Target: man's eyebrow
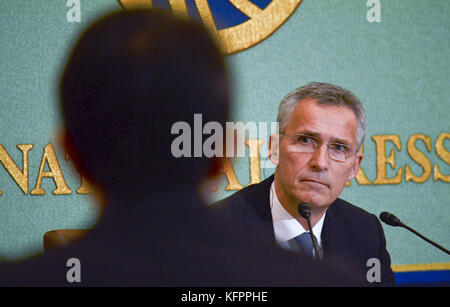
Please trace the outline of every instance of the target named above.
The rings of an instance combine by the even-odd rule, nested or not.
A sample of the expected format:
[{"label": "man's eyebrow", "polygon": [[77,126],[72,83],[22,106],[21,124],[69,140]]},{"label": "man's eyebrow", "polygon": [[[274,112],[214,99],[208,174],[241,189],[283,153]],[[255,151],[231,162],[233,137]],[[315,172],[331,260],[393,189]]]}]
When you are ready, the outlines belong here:
[{"label": "man's eyebrow", "polygon": [[319,138],[321,138],[321,135],[318,133],[311,131],[306,130],[302,131],[298,131],[294,134],[299,135],[300,135],[300,134],[314,137]]},{"label": "man's eyebrow", "polygon": [[335,143],[341,144],[346,146],[351,147],[351,142],[347,140],[337,137],[332,137],[330,140],[330,142]]},{"label": "man's eyebrow", "polygon": [[[331,137],[330,142],[332,143],[336,143],[341,144],[346,146],[351,147],[351,141],[338,137]],[[322,140],[322,138],[321,134],[313,131],[307,130],[302,130],[304,131],[300,131],[296,132],[297,136],[299,134],[301,134],[317,138],[321,140]]]}]

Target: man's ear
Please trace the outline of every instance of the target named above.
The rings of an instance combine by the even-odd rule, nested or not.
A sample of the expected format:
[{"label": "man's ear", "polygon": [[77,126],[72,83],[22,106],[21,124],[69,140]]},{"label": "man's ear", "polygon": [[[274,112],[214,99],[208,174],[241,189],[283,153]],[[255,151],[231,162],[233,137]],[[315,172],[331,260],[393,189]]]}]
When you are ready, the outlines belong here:
[{"label": "man's ear", "polygon": [[356,177],[356,176],[358,172],[363,159],[363,154],[361,150],[356,154],[356,160],[355,158],[354,164],[352,168],[352,170],[349,175],[347,179],[349,181]]},{"label": "man's ear", "polygon": [[274,165],[278,165],[279,161],[279,135],[277,134],[271,134],[269,140],[269,158]]}]

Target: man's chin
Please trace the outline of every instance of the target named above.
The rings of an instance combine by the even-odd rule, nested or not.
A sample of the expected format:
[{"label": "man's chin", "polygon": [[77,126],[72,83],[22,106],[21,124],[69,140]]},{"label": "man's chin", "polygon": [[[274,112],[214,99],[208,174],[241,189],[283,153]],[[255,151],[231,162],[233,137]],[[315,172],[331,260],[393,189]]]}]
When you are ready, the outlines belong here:
[{"label": "man's chin", "polygon": [[322,210],[328,208],[329,206],[332,202],[329,202],[328,198],[318,195],[306,195],[302,194],[297,197],[299,205],[301,203],[307,203],[311,208],[312,209],[320,209]]}]

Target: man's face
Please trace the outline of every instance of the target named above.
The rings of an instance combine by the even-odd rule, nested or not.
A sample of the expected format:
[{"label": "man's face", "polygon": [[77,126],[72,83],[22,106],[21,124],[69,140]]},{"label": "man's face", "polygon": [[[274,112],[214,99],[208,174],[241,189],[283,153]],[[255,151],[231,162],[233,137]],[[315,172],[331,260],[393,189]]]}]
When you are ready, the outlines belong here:
[{"label": "man's face", "polygon": [[[271,160],[277,167],[275,173],[275,187],[279,198],[282,204],[293,207],[289,211],[296,210],[296,206],[301,202],[306,202],[314,209],[326,209],[341,193],[347,180],[353,179],[356,175],[362,160],[362,153],[355,153],[358,146],[356,137],[357,133],[357,119],[352,109],[346,107],[322,105],[311,99],[303,99],[295,108],[283,133],[291,136],[300,134],[311,135],[321,140],[320,145],[313,153],[305,153],[293,152],[290,147],[294,141],[291,137],[280,135],[278,139],[271,139],[271,144],[278,142],[278,156],[276,152],[275,147],[271,145]],[[328,154],[327,143],[339,143],[353,148],[353,154],[344,162],[334,161]]]}]

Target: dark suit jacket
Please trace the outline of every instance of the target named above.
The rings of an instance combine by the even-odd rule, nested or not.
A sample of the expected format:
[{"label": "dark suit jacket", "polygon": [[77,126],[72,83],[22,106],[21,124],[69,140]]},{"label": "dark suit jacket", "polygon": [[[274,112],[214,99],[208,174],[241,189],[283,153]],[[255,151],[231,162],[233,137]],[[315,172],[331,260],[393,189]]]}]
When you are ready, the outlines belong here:
[{"label": "dark suit jacket", "polygon": [[[381,282],[373,284],[392,286],[396,284],[391,266],[390,257],[386,249],[386,244],[383,229],[377,217],[339,198],[331,204],[327,211],[324,222],[321,236],[324,259],[339,259],[346,262],[353,268],[359,272],[361,278],[367,281],[366,275],[373,265],[368,266],[367,261],[371,258],[379,259],[381,266]],[[258,184],[252,185],[220,201],[213,206],[221,215],[238,218],[251,232],[258,233],[270,241],[275,242],[275,238],[270,207],[270,187],[275,177],[272,176]]]},{"label": "dark suit jacket", "polygon": [[[313,286],[358,285],[348,272],[341,272],[337,269],[322,266],[317,262],[281,249],[257,236],[246,234],[245,228],[238,225],[231,227],[218,217],[194,194],[195,186],[182,189],[178,187],[151,193],[147,199],[138,203],[115,202],[110,204],[100,222],[85,238],[69,247],[51,251],[21,263],[0,265],[0,286],[7,286],[163,286]],[[65,263],[71,258],[79,259],[81,266],[81,283],[69,283],[65,277],[72,267],[67,267]]]}]

